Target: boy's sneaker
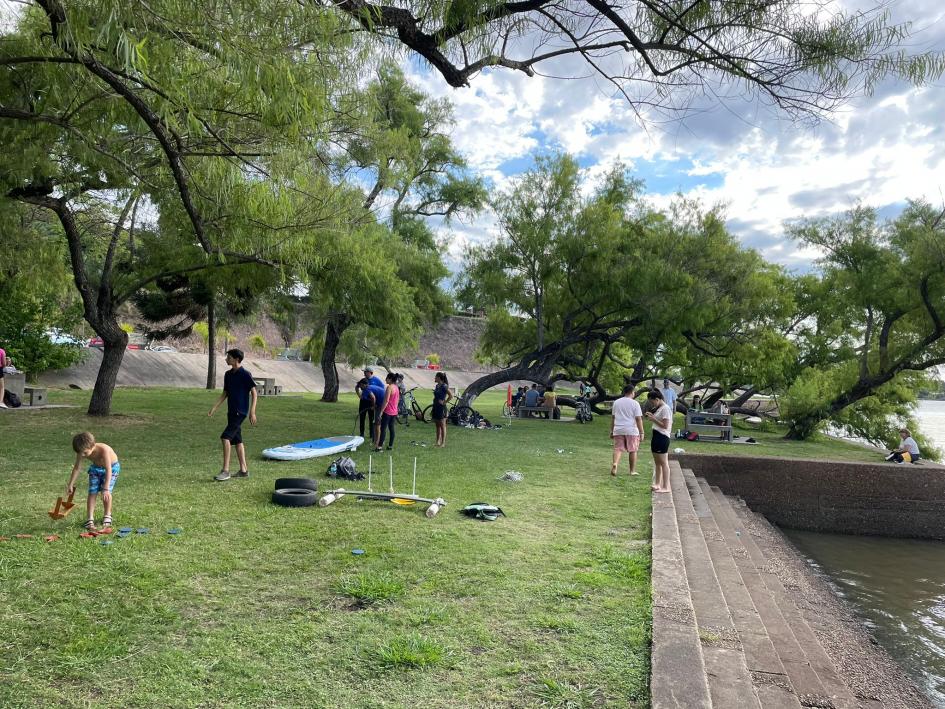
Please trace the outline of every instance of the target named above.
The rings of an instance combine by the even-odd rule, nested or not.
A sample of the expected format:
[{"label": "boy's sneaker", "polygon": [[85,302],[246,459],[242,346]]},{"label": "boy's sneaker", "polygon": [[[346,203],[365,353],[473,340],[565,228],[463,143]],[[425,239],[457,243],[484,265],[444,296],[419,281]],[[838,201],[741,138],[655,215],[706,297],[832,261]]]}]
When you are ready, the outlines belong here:
[{"label": "boy's sneaker", "polygon": [[249,472],[250,471],[247,470],[243,471],[239,471],[235,473],[232,477],[241,478],[245,478],[249,477]]},{"label": "boy's sneaker", "polygon": [[223,470],[217,475],[213,477],[214,481],[220,482],[229,480],[232,477],[228,471]]}]

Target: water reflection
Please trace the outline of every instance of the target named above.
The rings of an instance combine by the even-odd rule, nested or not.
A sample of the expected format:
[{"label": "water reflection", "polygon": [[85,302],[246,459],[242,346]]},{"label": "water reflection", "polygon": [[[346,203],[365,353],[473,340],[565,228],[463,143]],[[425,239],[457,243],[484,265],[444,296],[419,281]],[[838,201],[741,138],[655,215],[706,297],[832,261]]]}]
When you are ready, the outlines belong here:
[{"label": "water reflection", "polygon": [[937,706],[945,707],[945,543],[940,542],[812,533],[793,530],[783,530],[804,555],[831,579],[838,593],[846,598],[879,642],[913,678]]}]

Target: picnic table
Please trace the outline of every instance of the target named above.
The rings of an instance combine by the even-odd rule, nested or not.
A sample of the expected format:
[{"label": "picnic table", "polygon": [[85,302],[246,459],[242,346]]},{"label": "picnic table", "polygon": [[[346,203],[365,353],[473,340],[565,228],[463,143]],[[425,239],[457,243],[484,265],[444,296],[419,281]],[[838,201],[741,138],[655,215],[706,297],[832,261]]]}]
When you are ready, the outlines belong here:
[{"label": "picnic table", "polygon": [[257,394],[260,396],[273,396],[281,394],[282,387],[277,385],[275,378],[267,377],[254,377],[254,381],[256,385]]}]

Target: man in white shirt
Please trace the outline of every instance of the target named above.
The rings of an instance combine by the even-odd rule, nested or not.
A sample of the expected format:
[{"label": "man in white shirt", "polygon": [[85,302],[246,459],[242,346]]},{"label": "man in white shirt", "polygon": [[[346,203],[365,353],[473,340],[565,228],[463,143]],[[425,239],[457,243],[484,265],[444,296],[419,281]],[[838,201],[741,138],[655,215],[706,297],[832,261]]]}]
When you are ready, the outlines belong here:
[{"label": "man in white shirt", "polygon": [[668,451],[671,438],[673,413],[663,400],[662,392],[654,389],[648,393],[647,397],[651,406],[655,407],[654,411],[649,411],[644,415],[652,421],[651,449],[654,459],[654,482],[651,489],[655,492],[661,493],[670,492],[670,473],[668,461]]},{"label": "man in white shirt", "polygon": [[637,475],[636,469],[637,453],[640,444],[644,437],[643,416],[641,406],[634,398],[634,389],[632,385],[624,386],[622,397],[614,402],[612,409],[611,437],[614,443],[613,456],[611,475],[616,476],[619,463],[623,452],[627,452],[629,456],[630,475]]},{"label": "man in white shirt", "polygon": [[675,412],[676,406],[677,395],[675,391],[672,387],[668,379],[664,378],[663,383],[662,392],[664,401],[669,407],[671,412]]}]

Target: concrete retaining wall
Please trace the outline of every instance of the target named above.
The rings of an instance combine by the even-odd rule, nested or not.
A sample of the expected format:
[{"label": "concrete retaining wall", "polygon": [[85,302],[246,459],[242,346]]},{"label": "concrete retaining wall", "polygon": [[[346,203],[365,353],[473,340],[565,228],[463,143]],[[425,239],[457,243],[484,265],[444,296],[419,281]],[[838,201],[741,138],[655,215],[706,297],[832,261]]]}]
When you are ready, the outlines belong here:
[{"label": "concrete retaining wall", "polygon": [[945,468],[928,463],[919,465],[883,463],[869,464],[850,462],[818,461],[765,457],[681,454],[674,457],[680,464],[719,488],[726,494],[742,497],[751,509],[781,526],[812,531],[945,540]]}]

